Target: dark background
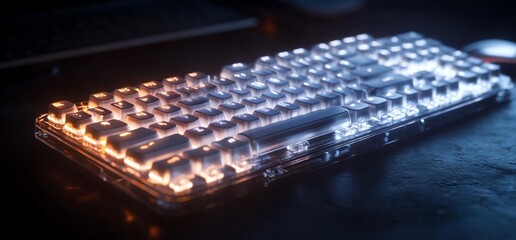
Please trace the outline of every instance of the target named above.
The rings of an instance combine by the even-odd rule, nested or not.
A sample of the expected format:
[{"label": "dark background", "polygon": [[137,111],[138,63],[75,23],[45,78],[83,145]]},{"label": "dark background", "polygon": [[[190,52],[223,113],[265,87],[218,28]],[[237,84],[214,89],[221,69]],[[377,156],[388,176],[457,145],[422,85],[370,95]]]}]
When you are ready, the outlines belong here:
[{"label": "dark background", "polygon": [[[222,65],[238,61],[249,62],[260,56],[365,32],[379,37],[407,31],[416,31],[458,48],[476,40],[490,37],[516,41],[516,19],[513,9],[504,1],[394,1],[370,0],[359,10],[335,16],[315,16],[301,9],[275,1],[253,1],[237,4],[222,3],[259,18],[262,23],[255,28],[73,58],[2,70],[0,78],[7,82],[0,92],[2,121],[3,151],[4,201],[2,215],[10,223],[4,233],[10,232],[16,226],[27,230],[15,233],[19,236],[29,233],[43,237],[92,238],[280,239],[351,238],[396,239],[513,239],[516,234],[516,103],[512,102],[467,118],[343,163],[277,184],[256,193],[212,209],[181,218],[162,218],[105,183],[33,138],[34,118],[46,110],[48,103],[63,99],[78,101],[86,99],[89,93],[161,78],[170,74],[183,74],[196,69],[215,74]],[[514,66],[503,66],[503,71],[515,77]]]}]

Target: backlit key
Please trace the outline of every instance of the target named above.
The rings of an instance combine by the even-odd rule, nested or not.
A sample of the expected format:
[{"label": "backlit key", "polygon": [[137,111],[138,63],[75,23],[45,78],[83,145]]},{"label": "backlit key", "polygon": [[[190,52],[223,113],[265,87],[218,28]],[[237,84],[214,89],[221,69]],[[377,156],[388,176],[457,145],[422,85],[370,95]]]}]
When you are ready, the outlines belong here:
[{"label": "backlit key", "polygon": [[257,116],[260,120],[261,121],[261,125],[265,125],[278,121],[280,121],[282,118],[280,111],[270,108],[262,108],[255,111],[254,111],[253,115]]},{"label": "backlit key", "polygon": [[232,137],[229,137],[213,143],[213,147],[219,150],[224,163],[229,166],[233,167],[237,173],[239,173],[248,170],[252,167],[251,163],[249,161],[249,157],[251,154],[251,149],[249,143],[244,141],[238,140]]},{"label": "backlit key", "polygon": [[92,123],[93,119],[91,115],[85,112],[81,111],[77,112],[75,112],[66,114],[66,122],[64,127],[64,131],[70,133],[74,137],[80,137],[84,134],[86,125]]},{"label": "backlit key", "polygon": [[189,114],[183,114],[174,117],[170,119],[170,122],[176,125],[180,134],[182,134],[188,129],[196,127],[200,125],[200,123],[199,118],[193,115]]},{"label": "backlit key", "polygon": [[145,111],[142,111],[130,114],[127,115],[125,120],[128,124],[131,129],[134,129],[140,127],[147,127],[152,124],[156,122],[156,119],[154,115]]},{"label": "backlit key", "polygon": [[154,139],[157,138],[157,132],[144,128],[138,128],[133,130],[124,132],[114,135],[108,137],[106,142],[106,146],[104,150],[107,155],[115,159],[121,159],[125,158],[126,151],[127,149]]},{"label": "backlit key", "polygon": [[212,122],[222,120],[224,119],[224,115],[222,111],[218,109],[212,108],[203,108],[205,109],[200,109],[194,112],[194,115],[198,117],[200,120],[202,125],[205,126],[209,125]]},{"label": "backlit key", "polygon": [[184,78],[177,76],[173,76],[171,77],[165,78],[162,82],[162,83],[164,86],[165,90],[169,91],[174,90],[178,88],[185,87],[187,86],[186,82],[184,79]]},{"label": "backlit key", "polygon": [[202,72],[193,72],[186,74],[185,79],[187,83],[188,86],[196,86],[202,83],[206,83],[209,82],[210,77],[206,74]]},{"label": "backlit key", "polygon": [[65,123],[66,114],[70,113],[75,112],[77,111],[77,107],[72,103],[66,100],[61,100],[63,101],[56,102],[49,104],[48,110],[48,114],[47,119],[54,123],[58,124],[62,124],[61,125]]},{"label": "backlit key", "polygon": [[139,95],[138,91],[137,91],[132,87],[123,87],[125,88],[121,88],[114,90],[114,97],[117,102],[125,100],[125,101],[132,102],[134,98],[138,97]]},{"label": "backlit key", "polygon": [[189,129],[184,132],[184,136],[185,136],[189,138],[192,145],[192,147],[200,147],[200,146],[209,144],[216,139],[214,135],[213,130],[203,127],[197,127],[195,128]]},{"label": "backlit key", "polygon": [[221,170],[224,165],[219,151],[207,146],[203,146],[196,149],[194,149],[184,152],[183,155],[185,158],[190,159],[193,163],[193,168],[194,172],[202,177],[209,183],[222,179],[224,175]]},{"label": "backlit key", "polygon": [[106,142],[108,136],[123,132],[129,130],[127,123],[123,122],[119,120],[111,119],[113,120],[104,121],[90,124],[86,126],[84,140],[86,145],[89,145],[95,148],[98,148],[102,146],[105,146]]},{"label": "backlit key", "polygon": [[152,114],[154,114],[157,120],[160,121],[167,121],[171,118],[175,116],[179,115],[183,113],[181,109],[181,108],[178,107],[173,105],[162,105],[164,106],[157,107],[152,110]]},{"label": "backlit key", "polygon": [[193,185],[190,179],[194,178],[193,166],[191,161],[188,159],[182,158],[176,155],[168,159],[157,161],[153,163],[148,175],[151,181],[162,185],[171,187],[175,192],[180,192],[192,188]]},{"label": "backlit key", "polygon": [[134,105],[126,101],[119,101],[121,102],[112,103],[110,108],[113,113],[114,117],[115,118],[123,121],[128,113],[129,114],[136,112]]},{"label": "backlit key", "polygon": [[242,114],[239,114],[232,117],[231,121],[237,124],[239,131],[244,131],[246,130],[255,128],[260,126],[261,124],[258,117],[254,115],[246,113]]},{"label": "backlit key", "polygon": [[165,92],[160,92],[154,95],[160,100],[160,102],[163,104],[173,104],[177,103],[177,101],[181,100],[181,95],[178,93],[174,91],[163,91]]},{"label": "backlit key", "polygon": [[213,122],[208,125],[209,129],[213,130],[216,139],[220,140],[221,139],[231,136],[235,136],[238,132],[237,125],[234,123],[230,121],[225,120],[221,120],[219,121]]},{"label": "backlit key", "polygon": [[109,105],[115,101],[113,94],[109,92],[98,92],[100,93],[95,93],[90,95],[88,103],[88,107],[91,108],[98,107],[96,106],[105,107],[109,107]]},{"label": "backlit key", "polygon": [[178,131],[176,125],[167,121],[162,121],[149,125],[149,129],[156,131],[160,139],[161,138],[174,134],[178,133]]},{"label": "backlit key", "polygon": [[134,104],[137,111],[151,111],[153,108],[158,107],[161,105],[160,100],[157,98],[151,95],[146,95],[144,96],[135,98]]},{"label": "backlit key", "polygon": [[101,107],[96,107],[94,108],[89,108],[87,111],[88,113],[92,115],[93,119],[94,122],[105,121],[109,120],[113,118],[114,118],[114,114],[109,110],[105,108]]},{"label": "backlit key", "polygon": [[164,87],[162,83],[160,82],[154,81],[150,81],[148,82],[147,82],[140,84],[139,88],[140,90],[140,96],[151,95],[153,95],[159,92],[160,92],[164,91]]}]

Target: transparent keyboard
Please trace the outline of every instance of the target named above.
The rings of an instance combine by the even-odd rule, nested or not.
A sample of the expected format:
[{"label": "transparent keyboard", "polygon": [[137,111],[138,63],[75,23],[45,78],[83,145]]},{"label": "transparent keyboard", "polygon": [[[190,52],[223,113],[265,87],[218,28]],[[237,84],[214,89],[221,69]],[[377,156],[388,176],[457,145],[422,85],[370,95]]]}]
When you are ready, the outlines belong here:
[{"label": "transparent keyboard", "polygon": [[200,72],[192,72],[183,76],[172,76],[164,79],[92,93],[85,102],[58,101],[50,104],[47,112],[36,119],[36,137],[58,151],[161,213],[176,214],[211,206],[255,190],[288,176],[303,173],[380,147],[475,112],[509,100],[512,85],[510,77],[502,74],[498,65],[487,63],[414,32],[409,32],[393,36],[375,39],[370,35],[362,34],[315,45],[308,49],[300,48],[260,57],[253,63],[234,63],[222,67],[220,74],[210,75]]}]

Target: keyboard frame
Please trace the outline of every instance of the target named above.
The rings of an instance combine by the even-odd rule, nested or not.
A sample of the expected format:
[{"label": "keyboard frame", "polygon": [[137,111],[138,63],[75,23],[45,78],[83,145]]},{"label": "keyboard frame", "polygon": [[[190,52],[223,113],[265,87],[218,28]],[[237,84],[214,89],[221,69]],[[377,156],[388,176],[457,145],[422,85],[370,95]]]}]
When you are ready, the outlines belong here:
[{"label": "keyboard frame", "polygon": [[[210,208],[219,204],[258,190],[287,177],[307,173],[316,169],[347,160],[355,156],[371,151],[414,135],[437,127],[466,116],[501,104],[510,101],[513,83],[510,83],[508,88],[493,89],[476,97],[470,96],[455,103],[426,113],[421,112],[417,115],[390,125],[377,127],[348,138],[319,145],[312,149],[298,154],[285,154],[285,149],[280,149],[264,156],[273,157],[258,168],[234,178],[225,179],[221,182],[214,185],[210,185],[187,193],[174,193],[172,189],[151,184],[123,171],[120,167],[93,151],[86,149],[78,142],[62,132],[47,120],[47,113],[37,117],[35,121],[35,137],[41,141],[102,179],[153,209],[160,214],[172,216],[185,214]],[[510,77],[501,74],[502,79],[510,82]],[[75,104],[79,107],[87,106],[87,102]],[[334,137],[333,132],[320,137]]]}]

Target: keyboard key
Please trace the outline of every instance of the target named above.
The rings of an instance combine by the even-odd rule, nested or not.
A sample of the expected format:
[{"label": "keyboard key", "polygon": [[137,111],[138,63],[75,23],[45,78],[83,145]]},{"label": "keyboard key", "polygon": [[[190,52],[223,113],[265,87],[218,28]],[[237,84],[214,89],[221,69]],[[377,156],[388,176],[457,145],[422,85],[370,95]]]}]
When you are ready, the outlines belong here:
[{"label": "keyboard key", "polygon": [[274,71],[266,69],[253,69],[250,71],[252,75],[254,75],[259,82],[264,82],[268,79],[276,76],[276,74]]},{"label": "keyboard key", "polygon": [[194,112],[194,115],[200,119],[202,125],[205,126],[209,125],[212,122],[222,120],[224,119],[224,115],[222,111],[221,110],[209,107],[209,108],[200,109]]},{"label": "keyboard key", "polygon": [[191,160],[193,164],[193,168],[194,172],[202,177],[209,183],[222,179],[224,175],[221,170],[224,166],[221,156],[220,152],[217,150],[207,146],[203,146],[196,149],[189,150],[183,153],[184,157]]},{"label": "keyboard key", "polygon": [[411,88],[406,88],[402,90],[397,92],[398,94],[402,95],[403,99],[403,104],[405,107],[410,106],[417,106],[418,102],[418,91],[415,90]]},{"label": "keyboard key", "polygon": [[91,94],[89,98],[88,105],[89,108],[93,108],[98,106],[103,107],[109,107],[109,105],[115,101],[114,98],[113,94],[109,92],[98,92],[100,93]]},{"label": "keyboard key", "polygon": [[174,117],[170,119],[170,122],[176,125],[180,134],[182,134],[188,129],[195,128],[193,127],[198,127],[200,124],[199,118],[193,115],[189,114],[183,114]]},{"label": "keyboard key", "polygon": [[309,82],[309,78],[307,76],[296,74],[298,73],[291,73],[286,76],[285,79],[290,85],[298,87],[302,85],[303,83],[308,82]]},{"label": "keyboard key", "polygon": [[302,89],[303,87],[305,89],[305,93],[307,97],[314,97],[316,93],[323,90],[323,88],[324,88],[322,84],[314,82],[306,82],[302,84]]},{"label": "keyboard key", "polygon": [[125,165],[131,169],[135,170],[135,173],[142,173],[147,171],[151,168],[153,163],[159,160],[167,159],[179,154],[183,151],[189,149],[191,145],[190,144],[189,139],[185,137],[178,134],[175,134],[137,146],[130,148],[126,151],[126,156],[124,160]]},{"label": "keyboard key", "polygon": [[388,109],[393,110],[397,109],[401,109],[403,106],[403,96],[397,93],[389,92],[384,94],[381,96],[387,100]]},{"label": "keyboard key", "polygon": [[355,101],[359,99],[355,99],[355,95],[352,90],[344,87],[339,87],[341,86],[334,88],[332,92],[337,94],[339,95],[341,99],[341,103],[350,103],[353,101]]},{"label": "keyboard key", "polygon": [[403,88],[412,86],[412,79],[398,74],[392,74],[387,76],[363,82],[361,86],[365,86],[368,91],[373,94],[379,94],[389,92],[394,92],[397,90],[402,90]]},{"label": "keyboard key", "polygon": [[354,123],[365,121],[369,119],[369,107],[366,103],[358,102],[353,102],[355,103],[346,104],[342,105],[348,110],[349,114],[350,120]]},{"label": "keyboard key", "polygon": [[311,53],[307,49],[303,48],[297,48],[292,51],[292,54],[295,56],[296,60],[303,59],[310,57]]},{"label": "keyboard key", "polygon": [[233,97],[234,101],[238,101],[239,102],[246,97],[250,97],[251,95],[251,93],[249,89],[241,88],[232,88],[234,89],[230,89],[229,93],[234,96]]},{"label": "keyboard key", "polygon": [[270,89],[276,91],[280,91],[284,88],[288,87],[289,83],[285,80],[283,80],[276,78],[270,78],[267,80],[267,84],[272,88]]},{"label": "keyboard key", "polygon": [[245,131],[239,134],[237,138],[244,139],[250,143],[254,156],[265,154],[273,150],[281,148],[325,134],[334,132],[335,130],[340,129],[349,124],[349,116],[347,110],[337,106],[324,109],[270,124],[265,126]]},{"label": "keyboard key", "polygon": [[63,100],[61,101],[60,101],[49,104],[48,111],[48,115],[47,119],[52,122],[61,125],[65,123],[66,114],[75,112],[78,110],[77,109],[76,105],[67,100]]},{"label": "keyboard key", "polygon": [[213,92],[218,91],[218,89],[216,85],[209,83],[202,83],[198,85],[200,94],[204,96],[205,96],[209,93]]},{"label": "keyboard key", "polygon": [[246,112],[246,110],[245,105],[239,103],[233,102],[227,102],[222,104],[217,108],[220,110],[224,112],[226,119],[230,119],[233,115],[242,114]]},{"label": "keyboard key", "polygon": [[115,101],[119,102],[124,100],[132,103],[134,98],[138,97],[139,95],[138,91],[132,87],[123,87],[125,88],[121,88],[114,90],[114,97]]},{"label": "keyboard key", "polygon": [[161,104],[160,100],[157,98],[151,95],[146,95],[144,96],[135,98],[134,104],[137,111],[150,111],[155,108],[160,106]]},{"label": "keyboard key", "polygon": [[300,97],[295,100],[294,103],[295,104],[301,107],[302,112],[307,113],[317,110],[319,110],[321,107],[321,102],[317,99],[306,97]]},{"label": "keyboard key", "polygon": [[282,51],[284,52],[279,52],[276,56],[277,64],[283,66],[288,67],[290,62],[296,59],[296,56],[290,52],[286,51]]},{"label": "keyboard key", "polygon": [[189,87],[184,87],[176,89],[175,91],[181,95],[181,98],[185,99],[193,97],[196,97],[201,95],[201,92],[198,86],[193,86]]},{"label": "keyboard key", "polygon": [[326,72],[321,70],[310,68],[307,72],[307,76],[309,80],[316,82],[320,81],[323,78],[327,76]]},{"label": "keyboard key", "polygon": [[244,98],[241,102],[244,106],[245,105],[248,112],[251,112],[257,109],[261,108],[266,107],[266,103],[267,104],[265,99],[258,97],[246,97],[248,98]]},{"label": "keyboard key", "polygon": [[230,78],[236,82],[238,87],[243,88],[244,88],[249,84],[252,82],[258,81],[257,80],[257,78],[253,75],[247,72],[243,72],[241,73],[237,73]]},{"label": "keyboard key", "polygon": [[176,104],[180,99],[181,101],[181,96],[179,93],[169,90],[171,91],[158,92],[160,93],[155,94],[155,96],[159,99],[161,103],[166,105],[169,104]]},{"label": "keyboard key", "polygon": [[93,119],[94,122],[105,121],[109,120],[115,117],[114,116],[112,112],[112,111],[102,107],[96,107],[94,108],[89,108],[87,111],[88,113],[92,115]]},{"label": "keyboard key", "polygon": [[460,81],[465,83],[468,84],[477,84],[478,82],[478,77],[475,73],[468,71],[461,71],[457,73],[457,76]]},{"label": "keyboard key", "polygon": [[236,74],[246,72],[248,72],[251,68],[252,67],[248,65],[243,63],[232,63],[234,64],[227,65],[222,68],[220,76],[223,78],[233,79],[231,78]]},{"label": "keyboard key", "polygon": [[233,96],[226,92],[217,91],[215,92],[210,92],[207,96],[210,101],[209,101],[211,106],[217,108],[220,104],[231,101],[233,100]]},{"label": "keyboard key", "polygon": [[209,129],[213,130],[216,139],[219,140],[227,137],[234,136],[238,133],[237,125],[234,123],[230,121],[225,120],[221,120],[219,121],[213,122],[208,125]]},{"label": "keyboard key", "polygon": [[110,108],[115,118],[119,120],[124,120],[127,114],[130,114],[136,112],[136,109],[134,105],[133,104],[126,101],[119,101],[121,102],[112,103]]},{"label": "keyboard key", "polygon": [[181,109],[181,108],[178,107],[173,105],[162,105],[164,106],[157,107],[152,110],[152,114],[154,114],[157,120],[160,121],[167,121],[171,118],[175,116],[179,115],[183,113]]},{"label": "keyboard key", "polygon": [[303,97],[305,93],[305,91],[303,88],[294,86],[290,86],[290,87],[285,88],[280,91],[286,95],[288,101],[292,101],[291,102],[300,97]]},{"label": "keyboard key", "polygon": [[105,146],[106,142],[108,136],[123,132],[129,130],[128,124],[119,120],[112,119],[112,120],[105,121],[93,123],[86,126],[84,140],[85,140],[85,144],[90,145],[95,148],[102,146]]},{"label": "keyboard key", "polygon": [[197,110],[200,109],[204,108],[209,107],[209,99],[206,97],[195,97],[187,99],[178,101],[177,106],[181,108],[183,112],[191,114]]},{"label": "keyboard key", "polygon": [[222,91],[226,92],[233,88],[237,87],[236,82],[232,80],[224,78],[215,78],[210,82],[215,85],[216,85],[219,90]]},{"label": "keyboard key", "polygon": [[107,155],[115,159],[125,159],[125,154],[127,149],[146,142],[157,138],[157,132],[144,128],[140,127],[130,131],[127,131],[114,135],[108,137],[106,143],[105,151]]},{"label": "keyboard key", "polygon": [[249,89],[250,90],[252,95],[259,96],[266,91],[270,89],[269,88],[265,83],[259,82],[252,82],[247,85],[247,89]]},{"label": "keyboard key", "polygon": [[338,106],[342,105],[341,98],[338,94],[332,92],[328,92],[324,91],[316,94],[315,97],[317,99],[321,102],[322,108],[324,108],[330,106]]},{"label": "keyboard key", "polygon": [[255,61],[255,67],[257,68],[266,69],[272,67],[272,66],[277,64],[277,62],[275,58],[270,56],[263,56],[259,58]]},{"label": "keyboard key", "polygon": [[162,138],[174,134],[178,133],[178,131],[176,125],[167,121],[159,121],[159,122],[149,125],[149,129],[150,129],[158,133],[159,138]]},{"label": "keyboard key", "polygon": [[203,127],[194,127],[196,128],[189,129],[184,132],[184,136],[185,136],[190,139],[190,141],[192,145],[192,147],[200,147],[200,146],[209,144],[216,139],[214,135],[213,130]]},{"label": "keyboard key", "polygon": [[202,83],[208,83],[210,79],[210,77],[206,74],[202,72],[191,72],[187,74],[186,74],[184,79],[186,80],[187,86],[191,87],[196,86]]},{"label": "keyboard key", "polygon": [[288,74],[292,73],[292,70],[289,68],[284,66],[276,65],[272,65],[269,69],[275,72],[276,73],[276,77],[281,78],[279,79],[284,79]]},{"label": "keyboard key", "polygon": [[184,78],[177,76],[173,76],[171,77],[165,78],[162,82],[166,91],[170,91],[174,90],[178,88],[185,87],[187,86],[186,82],[184,79]]},{"label": "keyboard key", "polygon": [[363,100],[363,102],[369,105],[370,114],[374,116],[380,117],[388,112],[388,104],[386,99],[379,97],[372,96]]},{"label": "keyboard key", "polygon": [[68,131],[74,135],[74,137],[79,137],[83,135],[85,131],[86,125],[87,125],[93,122],[93,119],[91,115],[83,111],[78,111],[80,112],[75,112],[66,114],[64,130]]},{"label": "keyboard key", "polygon": [[159,92],[160,92],[164,91],[164,87],[162,83],[161,82],[153,81],[149,81],[151,82],[146,82],[139,85],[140,92],[139,93],[140,96],[153,95]]},{"label": "keyboard key", "polygon": [[239,173],[250,169],[252,166],[248,160],[251,155],[251,148],[248,142],[238,140],[232,137],[228,137],[216,142],[212,144],[213,148],[219,150],[224,163],[229,166],[233,167],[237,173]]},{"label": "keyboard key", "polygon": [[388,67],[380,65],[374,64],[376,65],[370,65],[366,67],[357,69],[352,71],[353,74],[357,76],[359,80],[364,81],[375,78],[380,77],[385,74],[392,72],[392,69]]},{"label": "keyboard key", "polygon": [[346,58],[346,60],[358,67],[363,67],[372,65],[376,64],[376,61],[370,58],[366,57],[362,55],[357,55]]},{"label": "keyboard key", "polygon": [[288,119],[294,117],[295,117],[301,114],[301,107],[298,105],[286,102],[283,102],[279,103],[273,108],[281,112],[283,120],[284,119]]},{"label": "keyboard key", "polygon": [[261,98],[265,99],[267,102],[267,106],[269,107],[273,107],[278,103],[286,100],[286,95],[280,92],[272,91],[267,91],[261,95]]},{"label": "keyboard key", "polygon": [[243,114],[239,114],[232,117],[231,121],[238,125],[237,126],[239,131],[244,131],[246,130],[255,128],[260,126],[261,124],[258,117],[255,116],[251,114],[245,113]]},{"label": "keyboard key", "polygon": [[194,177],[193,166],[191,161],[187,159],[180,157],[176,155],[168,159],[157,161],[153,163],[150,170],[148,175],[150,180],[156,183],[166,186],[170,186],[176,192],[180,192],[189,189],[193,187],[193,183],[191,181]]},{"label": "keyboard key", "polygon": [[325,77],[321,79],[320,82],[324,87],[325,90],[327,91],[331,91],[335,88],[339,86],[340,86],[340,82],[337,80],[338,79]]},{"label": "keyboard key", "polygon": [[141,112],[132,113],[127,115],[125,119],[131,129],[133,129],[141,127],[147,127],[152,124],[156,122],[156,119],[154,115],[145,111],[139,111]]},{"label": "keyboard key", "polygon": [[281,112],[275,109],[269,108],[262,108],[254,111],[253,115],[257,116],[260,120],[261,121],[261,125],[266,125],[275,122],[280,121],[282,118]]}]

